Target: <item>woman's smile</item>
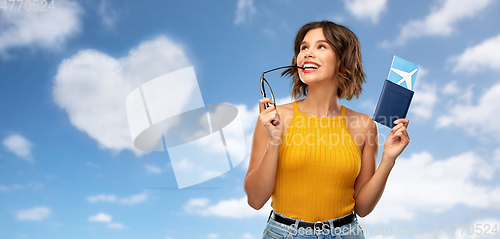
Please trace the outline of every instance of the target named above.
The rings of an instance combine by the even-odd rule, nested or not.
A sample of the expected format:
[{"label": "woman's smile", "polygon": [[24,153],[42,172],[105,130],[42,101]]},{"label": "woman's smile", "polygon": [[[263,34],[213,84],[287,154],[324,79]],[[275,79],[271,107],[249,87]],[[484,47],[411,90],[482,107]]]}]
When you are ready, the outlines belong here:
[{"label": "woman's smile", "polygon": [[311,61],[304,61],[302,65],[303,68],[305,68],[303,71],[303,73],[308,73],[313,72],[319,69],[320,67],[321,66],[316,63]]}]

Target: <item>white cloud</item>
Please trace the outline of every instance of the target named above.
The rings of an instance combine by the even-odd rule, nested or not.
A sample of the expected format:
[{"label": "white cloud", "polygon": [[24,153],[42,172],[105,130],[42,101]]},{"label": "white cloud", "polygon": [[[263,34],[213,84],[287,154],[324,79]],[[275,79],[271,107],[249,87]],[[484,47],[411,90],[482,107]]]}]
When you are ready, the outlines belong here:
[{"label": "white cloud", "polygon": [[497,167],[500,167],[500,148],[499,148],[494,151],[494,155],[493,160],[494,158]]},{"label": "white cloud", "polygon": [[464,85],[454,80],[452,80],[447,83],[443,88],[440,93],[444,96],[448,96],[448,105],[452,105],[457,104],[458,101],[461,104],[471,104],[474,94],[473,88],[476,86],[474,84],[470,84]]},{"label": "white cloud", "polygon": [[[31,11],[28,13],[24,11],[0,11],[0,54],[6,53],[6,49],[18,47],[27,47],[34,46],[47,49],[58,49],[65,44],[68,38],[80,32],[81,26],[81,18],[83,10],[76,1],[61,0],[57,1],[55,10],[50,10],[45,12],[41,11]],[[15,7],[19,7],[18,2]]]},{"label": "white cloud", "polygon": [[500,71],[500,55],[497,53],[500,52],[500,35],[485,40],[481,43],[477,45],[467,48],[461,55],[450,58],[451,62],[457,62],[453,69],[454,72],[476,72],[484,70],[489,69]]},{"label": "white cloud", "polygon": [[26,220],[39,221],[43,220],[48,217],[51,213],[51,210],[47,207],[35,207],[31,209],[27,209],[19,210],[16,214],[16,218],[19,220]]},{"label": "white cloud", "polygon": [[140,203],[145,202],[148,198],[146,193],[140,193],[142,194],[133,195],[129,197],[120,199],[119,202],[123,204],[133,205],[136,204]]},{"label": "white cloud", "polygon": [[93,163],[89,161],[88,162],[87,160],[86,165],[90,167],[100,168],[101,166],[99,164]]},{"label": "white cloud", "polygon": [[53,94],[55,103],[68,114],[71,124],[81,131],[85,132],[92,138],[98,142],[101,148],[111,149],[114,154],[126,149],[133,151],[137,156],[145,153],[136,149],[133,145],[129,130],[125,102],[129,93],[143,83],[170,72],[189,66],[189,62],[182,48],[162,35],[153,40],[143,42],[136,48],[130,50],[128,56],[117,59],[95,50],[83,50],[61,62],[54,81]]},{"label": "white cloud", "polygon": [[162,170],[160,167],[154,165],[146,164],[145,167],[145,169],[148,175],[153,174],[161,174]]},{"label": "white cloud", "polygon": [[112,217],[109,215],[101,212],[94,216],[90,216],[88,219],[89,221],[98,222],[110,223],[112,221]]},{"label": "white cloud", "polygon": [[359,20],[369,20],[373,23],[377,23],[380,18],[380,15],[386,10],[387,6],[387,0],[344,0],[346,10],[355,17]]},{"label": "white cloud", "polygon": [[0,192],[8,192],[18,190],[26,189],[30,189],[37,190],[43,188],[44,186],[43,184],[36,182],[34,183],[29,183],[24,185],[14,184],[10,186],[2,185],[0,185]]},{"label": "white cloud", "polygon": [[246,233],[244,234],[243,234],[242,238],[245,239],[253,239],[257,237],[255,237],[251,234],[250,233]]},{"label": "white cloud", "polygon": [[108,0],[101,0],[97,10],[97,14],[101,17],[101,21],[105,26],[109,27],[113,27],[116,23],[118,20],[118,14],[110,4]]},{"label": "white cloud", "polygon": [[96,222],[107,223],[107,227],[109,228],[116,229],[126,229],[126,227],[122,224],[117,222],[113,222],[112,217],[112,216],[102,212],[101,212],[97,214],[88,218],[88,221],[92,222]]},{"label": "white cloud", "polygon": [[236,12],[236,19],[235,17],[234,23],[237,25],[251,20],[252,16],[256,13],[256,10],[253,3],[253,0],[238,0]]},{"label": "white cloud", "polygon": [[244,104],[239,105],[235,105],[238,109],[238,114],[242,122],[242,126],[245,132],[253,132],[255,125],[259,112],[258,106],[258,102],[255,102],[255,105],[250,109]]},{"label": "white cloud", "polygon": [[219,234],[215,233],[211,233],[207,235],[207,238],[214,239],[219,238]]},{"label": "white cloud", "polygon": [[115,203],[126,204],[131,205],[140,203],[145,202],[148,198],[147,194],[144,191],[144,193],[128,196],[130,197],[119,198],[112,194],[101,194],[93,196],[89,196],[87,197],[87,201],[91,203],[104,202]]},{"label": "white cloud", "polygon": [[418,73],[414,91],[415,91],[411,106],[410,113],[424,119],[428,119],[432,117],[434,107],[438,100],[437,90],[437,86],[433,84],[426,83],[424,80],[424,76],[427,75],[427,70],[421,67]]},{"label": "white cloud", "polygon": [[90,203],[103,202],[116,202],[117,200],[116,196],[111,194],[109,195],[104,194],[100,194],[100,195],[91,196],[87,197],[87,201],[92,202]]},{"label": "white cloud", "polygon": [[124,229],[126,228],[123,224],[119,223],[109,223],[108,226],[109,228],[118,229]]},{"label": "white cloud", "polygon": [[445,85],[442,91],[443,94],[448,95],[455,95],[461,92],[461,90],[459,86],[458,85],[457,81],[451,81]]},{"label": "white cloud", "polygon": [[491,119],[496,119],[500,117],[500,105],[494,102],[500,102],[500,83],[492,86],[485,92],[481,96],[478,100],[476,105],[469,102],[465,103],[458,102],[450,107],[448,112],[439,117],[437,127],[445,127],[456,126],[460,127],[471,135],[481,138],[489,139],[493,138],[500,142],[500,124],[491,123]]},{"label": "white cloud", "polygon": [[451,34],[455,31],[455,25],[460,21],[467,18],[473,18],[489,5],[493,0],[443,0],[438,2],[441,4],[438,6],[433,6],[430,13],[422,19],[412,20],[407,23],[403,26],[399,35],[394,42],[383,41],[382,46],[387,47],[393,45],[404,45],[408,40],[428,36],[447,36]]},{"label": "white cloud", "polygon": [[190,199],[186,205],[184,206],[184,210],[188,212],[192,212],[193,211],[197,208],[202,207],[206,207],[209,203],[210,202],[209,199],[205,198],[199,198],[197,199]]},{"label": "white cloud", "polygon": [[262,217],[267,217],[272,209],[270,205],[270,200],[259,210],[255,210],[248,205],[246,196],[239,199],[234,199],[222,200],[215,204],[211,205],[209,199],[205,198],[190,199],[184,207],[185,212],[196,214],[204,216],[215,216],[231,218],[247,218],[259,216]]},{"label": "white cloud", "polygon": [[500,187],[477,184],[477,179],[486,180],[491,180],[494,174],[498,171],[499,167],[494,167],[473,152],[468,152],[442,160],[436,160],[428,151],[417,154],[412,154],[410,158],[398,158],[392,171],[382,198],[373,212],[363,220],[371,222],[384,222],[396,220],[412,220],[420,213],[425,213],[429,212],[438,213],[449,210],[456,206],[461,205],[473,208],[500,208]]},{"label": "white cloud", "polygon": [[33,144],[28,140],[26,138],[19,134],[12,134],[4,139],[2,142],[5,147],[11,152],[15,154],[16,156],[20,158],[28,161],[33,162],[33,159],[31,154],[31,150],[33,146]]}]

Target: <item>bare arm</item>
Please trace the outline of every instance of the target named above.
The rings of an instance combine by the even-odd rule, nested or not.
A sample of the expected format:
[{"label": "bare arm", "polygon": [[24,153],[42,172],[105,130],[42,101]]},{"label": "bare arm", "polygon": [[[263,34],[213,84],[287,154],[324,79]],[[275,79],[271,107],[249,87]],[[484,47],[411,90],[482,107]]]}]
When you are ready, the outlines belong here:
[{"label": "bare arm", "polygon": [[[252,145],[248,170],[244,180],[244,189],[247,195],[249,205],[258,211],[268,200],[271,196],[274,190],[278,160],[278,154],[283,132],[283,126],[281,121],[273,106],[264,109],[264,103],[272,101],[267,98],[259,101],[260,112],[259,119],[256,124],[253,136]],[[271,124],[273,120],[276,125]]]},{"label": "bare arm", "polygon": [[375,172],[376,161],[378,153],[378,131],[376,123],[372,121],[372,125],[367,128],[366,140],[363,151],[361,171],[355,183],[355,198],[356,202],[355,206],[355,210],[358,215],[362,217],[366,216],[375,208],[383,193],[389,174],[393,167],[397,158],[408,144],[409,142],[409,138],[406,129],[409,123],[409,119],[399,119],[386,140],[384,144],[384,149],[380,165]]}]

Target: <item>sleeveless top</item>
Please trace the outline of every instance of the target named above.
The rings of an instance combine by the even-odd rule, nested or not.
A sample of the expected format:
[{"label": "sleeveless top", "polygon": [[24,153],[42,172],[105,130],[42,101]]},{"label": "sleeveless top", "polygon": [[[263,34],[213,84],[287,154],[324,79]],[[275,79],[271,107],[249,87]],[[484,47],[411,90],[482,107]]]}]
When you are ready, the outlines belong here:
[{"label": "sleeveless top", "polygon": [[293,101],[294,113],[289,125],[283,135],[283,139],[279,148],[278,164],[274,191],[272,195],[271,205],[274,211],[288,217],[313,222],[329,220],[344,216],[353,211],[355,203],[354,196],[354,185],[361,168],[361,150],[350,133],[346,123],[345,112],[345,106],[341,106],[341,115],[336,117],[317,117],[304,114],[298,110],[297,102]]}]

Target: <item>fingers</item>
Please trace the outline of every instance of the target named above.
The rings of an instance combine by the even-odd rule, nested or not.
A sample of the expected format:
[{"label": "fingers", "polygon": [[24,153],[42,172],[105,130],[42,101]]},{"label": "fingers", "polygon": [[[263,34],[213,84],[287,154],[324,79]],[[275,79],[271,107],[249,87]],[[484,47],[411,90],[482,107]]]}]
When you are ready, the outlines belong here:
[{"label": "fingers", "polygon": [[[264,98],[259,100],[259,113],[261,113],[266,110],[265,105],[267,103],[271,104],[275,104],[275,102],[274,102],[269,98]],[[269,106],[268,109],[270,108]]]},{"label": "fingers", "polygon": [[409,124],[409,119],[403,118],[401,118],[393,122],[398,125],[394,126],[391,132],[393,134],[393,138],[399,138],[401,139],[403,143],[408,144],[410,140],[408,132],[406,130]]},{"label": "fingers", "polygon": [[266,114],[262,116],[261,117],[261,122],[262,122],[267,125],[272,125],[276,126],[279,122],[279,116],[277,112],[271,112]]},{"label": "fingers", "polygon": [[264,106],[266,102],[267,103],[275,104],[275,102],[268,98],[264,98],[259,100],[259,105],[260,111],[259,118],[261,122],[265,125],[269,126],[271,125],[275,126],[279,125],[280,121],[280,118],[278,113],[275,107],[268,107],[266,110]]},{"label": "fingers", "polygon": [[393,134],[398,131],[401,127],[405,127],[403,123],[398,123],[400,124],[397,124],[392,128],[391,133]]},{"label": "fingers", "polygon": [[406,144],[409,144],[410,140],[410,138],[408,132],[405,130],[403,133],[405,137],[402,138],[405,140]]},{"label": "fingers", "polygon": [[406,128],[408,128],[409,123],[409,119],[403,118],[401,118],[396,120],[395,119],[394,124],[398,124],[403,123]]},{"label": "fingers", "polygon": [[394,127],[392,132],[392,138],[399,138],[403,144],[408,144],[410,140],[409,135],[407,131],[405,126],[402,123]]}]

